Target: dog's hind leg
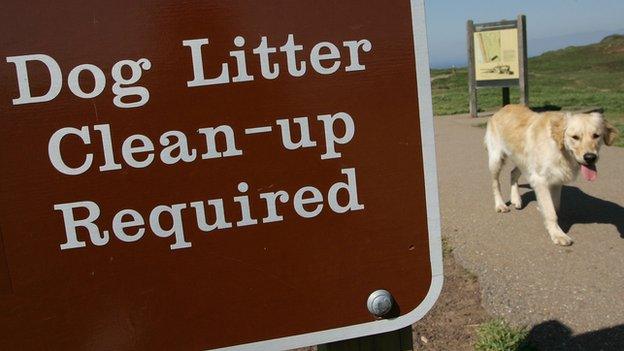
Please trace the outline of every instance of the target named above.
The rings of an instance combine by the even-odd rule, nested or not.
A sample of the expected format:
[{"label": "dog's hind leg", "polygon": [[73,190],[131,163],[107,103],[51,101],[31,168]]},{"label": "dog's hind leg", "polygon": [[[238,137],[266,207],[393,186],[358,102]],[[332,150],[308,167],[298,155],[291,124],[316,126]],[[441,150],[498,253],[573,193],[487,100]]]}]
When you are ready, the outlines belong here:
[{"label": "dog's hind leg", "polygon": [[502,198],[499,179],[502,166],[503,166],[505,161],[505,157],[501,150],[494,149],[492,148],[488,148],[489,163],[489,167],[491,174],[492,187],[494,198],[495,204],[495,208],[496,212],[503,212],[501,213],[509,212],[509,208],[505,203]]},{"label": "dog's hind leg", "polygon": [[502,198],[500,187],[500,182],[499,180],[501,169],[504,164],[506,156],[503,151],[502,142],[496,135],[493,129],[494,129],[491,118],[487,124],[485,138],[484,136],[484,141],[488,154],[488,164],[491,175],[492,188],[494,197],[496,212],[509,212],[509,210]]},{"label": "dog's hind leg", "polygon": [[522,201],[521,197],[519,193],[519,189],[518,182],[521,175],[521,170],[516,166],[511,172],[511,195],[510,193],[511,204],[517,209],[522,209]]}]

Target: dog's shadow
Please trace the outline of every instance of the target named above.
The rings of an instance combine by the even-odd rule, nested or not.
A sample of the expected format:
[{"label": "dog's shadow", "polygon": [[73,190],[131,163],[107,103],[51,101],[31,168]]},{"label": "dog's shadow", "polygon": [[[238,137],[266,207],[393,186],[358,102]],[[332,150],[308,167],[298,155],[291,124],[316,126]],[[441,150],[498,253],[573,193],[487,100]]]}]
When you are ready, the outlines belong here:
[{"label": "dog's shadow", "polygon": [[[559,214],[559,225],[564,232],[568,232],[571,227],[576,224],[601,223],[614,225],[618,230],[620,237],[624,239],[624,207],[612,202],[604,200],[588,195],[576,187],[570,186],[563,186],[562,191],[561,206],[561,210]],[[523,209],[529,203],[536,200],[534,191],[530,191],[522,194]],[[530,189],[530,185],[520,185],[520,187]]]}]

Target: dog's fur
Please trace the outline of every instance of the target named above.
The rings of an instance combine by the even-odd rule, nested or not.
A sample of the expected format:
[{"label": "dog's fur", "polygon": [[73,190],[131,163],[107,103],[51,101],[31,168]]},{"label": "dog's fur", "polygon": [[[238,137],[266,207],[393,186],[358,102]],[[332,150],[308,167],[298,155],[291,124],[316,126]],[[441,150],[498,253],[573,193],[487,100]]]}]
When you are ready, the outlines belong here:
[{"label": "dog's fur", "polygon": [[589,153],[598,156],[602,144],[611,145],[617,136],[617,130],[606,121],[600,113],[576,114],[557,112],[537,113],[522,105],[507,105],[499,111],[488,121],[485,142],[488,154],[496,212],[510,212],[501,195],[499,177],[501,169],[506,159],[510,159],[516,166],[511,173],[511,204],[519,210],[522,206],[518,185],[519,176],[524,174],[535,193],[546,228],[553,242],[559,245],[571,245],[572,239],[562,231],[558,224],[557,212],[559,211],[562,185],[575,179],[582,164],[587,165],[584,156]]}]

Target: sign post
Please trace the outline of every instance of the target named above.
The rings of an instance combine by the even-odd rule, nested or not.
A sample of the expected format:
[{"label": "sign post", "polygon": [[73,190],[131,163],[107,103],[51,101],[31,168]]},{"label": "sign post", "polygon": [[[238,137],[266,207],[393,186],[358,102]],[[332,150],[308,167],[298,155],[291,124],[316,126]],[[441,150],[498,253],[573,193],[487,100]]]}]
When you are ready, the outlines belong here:
[{"label": "sign post", "polygon": [[437,300],[443,280],[430,84],[423,0],[397,0],[389,2],[333,1],[204,1],[102,2],[59,0],[52,5],[40,0],[29,2],[9,1],[0,15],[0,48],[0,160],[4,166],[0,178],[0,350],[72,349],[139,350],[282,350],[402,330],[424,316]]},{"label": "sign post", "polygon": [[353,339],[331,343],[332,344],[319,345],[317,348],[318,351],[346,351],[359,350],[382,351],[410,351],[414,350],[413,334],[411,325],[396,331]]},{"label": "sign post", "polygon": [[512,21],[506,20],[498,22],[475,24],[470,19],[467,23],[467,34],[469,89],[469,107],[471,117],[477,117],[478,109],[477,90],[484,88],[502,88],[502,102],[503,106],[510,103],[510,87],[518,86],[520,90],[520,103],[528,105],[528,67],[526,29],[526,19],[525,15],[519,15],[517,20]]}]

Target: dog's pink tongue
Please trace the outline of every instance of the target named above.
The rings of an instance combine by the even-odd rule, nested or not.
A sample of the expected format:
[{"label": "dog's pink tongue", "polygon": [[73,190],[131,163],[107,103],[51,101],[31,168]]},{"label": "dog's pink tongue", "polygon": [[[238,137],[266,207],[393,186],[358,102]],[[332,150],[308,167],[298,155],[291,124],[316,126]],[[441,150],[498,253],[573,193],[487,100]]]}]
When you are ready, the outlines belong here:
[{"label": "dog's pink tongue", "polygon": [[584,178],[588,181],[594,181],[597,177],[597,170],[595,165],[591,165],[587,166],[585,165],[581,165],[581,172]]}]

